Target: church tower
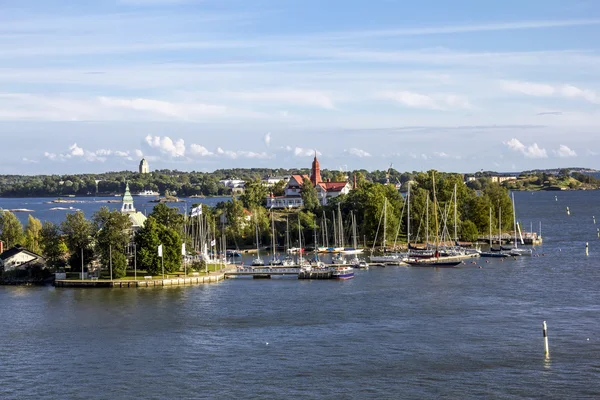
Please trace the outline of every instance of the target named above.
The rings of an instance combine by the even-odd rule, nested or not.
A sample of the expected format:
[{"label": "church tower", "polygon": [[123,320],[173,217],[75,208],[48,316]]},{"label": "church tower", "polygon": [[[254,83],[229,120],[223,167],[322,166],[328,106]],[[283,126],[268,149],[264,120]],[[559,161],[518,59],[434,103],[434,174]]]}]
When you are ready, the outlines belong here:
[{"label": "church tower", "polygon": [[134,203],[132,195],[131,195],[128,183],[127,182],[125,193],[123,197],[122,204],[121,212],[123,213],[130,214],[136,213],[136,210],[134,206]]},{"label": "church tower", "polygon": [[322,180],[320,172],[320,166],[319,162],[317,158],[317,153],[315,149],[315,154],[314,159],[312,165],[310,180],[315,187],[317,184],[322,182]]}]

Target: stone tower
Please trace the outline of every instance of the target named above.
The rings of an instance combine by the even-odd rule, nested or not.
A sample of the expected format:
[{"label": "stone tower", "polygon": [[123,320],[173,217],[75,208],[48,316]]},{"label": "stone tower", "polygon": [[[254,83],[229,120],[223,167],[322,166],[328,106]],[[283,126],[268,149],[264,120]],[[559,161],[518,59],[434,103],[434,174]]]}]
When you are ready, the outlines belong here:
[{"label": "stone tower", "polygon": [[310,179],[313,185],[314,186],[318,185],[317,184],[322,182],[322,180],[320,172],[320,166],[319,162],[317,158],[317,153],[315,149],[315,154],[314,159],[312,165],[312,167]]},{"label": "stone tower", "polygon": [[146,174],[150,172],[149,165],[146,159],[144,158],[140,161],[139,168],[139,173],[142,174]]}]

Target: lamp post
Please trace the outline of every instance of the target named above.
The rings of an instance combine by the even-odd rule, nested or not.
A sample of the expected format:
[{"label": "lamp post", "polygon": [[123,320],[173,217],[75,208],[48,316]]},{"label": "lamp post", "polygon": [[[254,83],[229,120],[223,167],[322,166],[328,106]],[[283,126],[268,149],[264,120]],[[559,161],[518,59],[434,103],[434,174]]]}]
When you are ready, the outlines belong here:
[{"label": "lamp post", "polygon": [[81,249],[81,280],[85,279],[84,278],[84,265],[83,250],[83,246]]},{"label": "lamp post", "polygon": [[112,247],[113,246],[109,245],[109,261],[110,273],[110,277],[111,281],[113,280],[112,267]]},{"label": "lamp post", "polygon": [[134,245],[134,279],[137,280],[137,256],[136,243],[132,244]]}]

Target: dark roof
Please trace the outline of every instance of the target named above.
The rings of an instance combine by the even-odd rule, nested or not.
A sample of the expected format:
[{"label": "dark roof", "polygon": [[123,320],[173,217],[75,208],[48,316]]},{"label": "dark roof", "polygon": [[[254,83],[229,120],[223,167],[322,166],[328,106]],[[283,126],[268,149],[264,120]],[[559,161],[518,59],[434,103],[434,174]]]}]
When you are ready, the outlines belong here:
[{"label": "dark roof", "polygon": [[35,257],[39,258],[43,258],[43,257],[26,249],[19,245],[17,245],[7,250],[1,254],[0,255],[0,260],[5,260],[21,252],[25,252]]}]

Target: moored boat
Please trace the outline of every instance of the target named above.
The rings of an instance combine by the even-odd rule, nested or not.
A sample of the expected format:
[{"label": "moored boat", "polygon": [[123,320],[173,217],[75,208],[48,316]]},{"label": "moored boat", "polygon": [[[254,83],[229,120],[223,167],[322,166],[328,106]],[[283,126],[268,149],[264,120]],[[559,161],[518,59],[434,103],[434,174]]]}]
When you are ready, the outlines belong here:
[{"label": "moored boat", "polygon": [[332,273],[332,278],[341,280],[350,279],[354,277],[354,272],[352,267],[348,266],[342,266],[340,267],[334,267],[331,269]]}]

